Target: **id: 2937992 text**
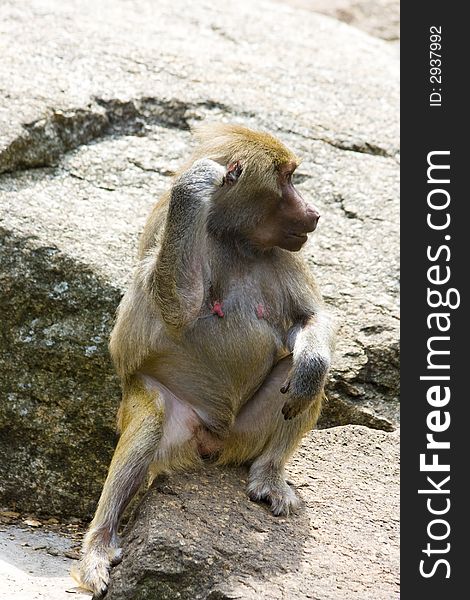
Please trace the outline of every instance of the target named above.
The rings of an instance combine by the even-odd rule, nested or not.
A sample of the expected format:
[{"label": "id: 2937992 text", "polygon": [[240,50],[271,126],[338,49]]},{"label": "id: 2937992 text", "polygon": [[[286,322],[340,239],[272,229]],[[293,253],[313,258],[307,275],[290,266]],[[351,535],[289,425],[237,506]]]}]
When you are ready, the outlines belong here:
[{"label": "id: 2937992 text", "polygon": [[431,89],[429,97],[429,103],[431,107],[440,107],[442,104],[442,52],[442,27],[433,25],[429,30],[429,82],[431,85]]}]

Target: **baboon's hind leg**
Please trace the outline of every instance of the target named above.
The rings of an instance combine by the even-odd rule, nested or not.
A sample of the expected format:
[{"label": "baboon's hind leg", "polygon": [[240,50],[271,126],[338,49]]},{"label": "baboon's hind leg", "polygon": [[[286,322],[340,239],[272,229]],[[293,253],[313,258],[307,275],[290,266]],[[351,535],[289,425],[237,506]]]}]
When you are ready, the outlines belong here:
[{"label": "baboon's hind leg", "polygon": [[274,515],[286,515],[294,512],[299,505],[299,500],[294,491],[286,482],[284,468],[286,462],[300,442],[304,434],[315,426],[321,409],[321,401],[323,396],[313,399],[309,408],[291,420],[285,420],[281,410],[287,398],[280,390],[292,366],[292,357],[288,356],[279,362],[270,373],[261,387],[240,412],[236,420],[233,432],[220,458],[220,463],[240,462],[240,457],[246,462],[251,463],[247,488],[248,495],[254,500],[268,502]]},{"label": "baboon's hind leg", "polygon": [[119,562],[121,551],[118,546],[117,531],[120,519],[129,502],[138,490],[146,475],[149,466],[153,459],[162,435],[162,414],[154,410],[148,412],[142,409],[142,404],[138,403],[135,416],[126,415],[122,432],[112,459],[95,515],[85,536],[82,548],[82,557],[77,567],[72,569],[72,575],[81,586],[93,592],[96,599],[102,597],[106,592],[109,581],[109,572],[112,565]]}]

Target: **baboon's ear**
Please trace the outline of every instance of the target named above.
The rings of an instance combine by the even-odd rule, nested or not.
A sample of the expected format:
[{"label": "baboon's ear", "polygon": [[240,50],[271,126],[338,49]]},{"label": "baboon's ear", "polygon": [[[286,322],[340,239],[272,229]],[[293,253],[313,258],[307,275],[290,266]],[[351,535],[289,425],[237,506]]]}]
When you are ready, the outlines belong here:
[{"label": "baboon's ear", "polygon": [[225,178],[225,182],[230,185],[235,184],[238,180],[241,174],[242,174],[243,168],[239,160],[235,162],[230,164],[229,164],[227,168],[227,172]]}]

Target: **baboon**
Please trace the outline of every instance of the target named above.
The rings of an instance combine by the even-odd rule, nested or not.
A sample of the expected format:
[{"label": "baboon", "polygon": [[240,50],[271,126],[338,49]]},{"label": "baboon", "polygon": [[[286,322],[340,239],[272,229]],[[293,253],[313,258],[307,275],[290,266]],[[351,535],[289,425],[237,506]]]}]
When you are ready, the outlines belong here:
[{"label": "baboon", "polygon": [[274,515],[287,515],[296,509],[300,501],[285,480],[284,465],[306,432],[315,426],[320,412],[333,344],[333,327],[307,263],[298,252],[317,225],[320,213],[300,196],[291,180],[298,163],[297,157],[273,136],[236,125],[219,124],[199,129],[199,145],[190,162],[176,176],[170,191],[157,202],[146,224],[140,243],[139,262],[132,284],[120,303],[110,342],[111,354],[124,391],[118,415],[119,439],[95,515],[83,543],[82,557],[74,576],[98,598],[107,592],[110,566],[120,558],[117,529],[121,515],[150,470],[153,475],[173,469],[191,467],[210,457],[219,464],[249,464],[247,492],[251,499],[268,502]]}]

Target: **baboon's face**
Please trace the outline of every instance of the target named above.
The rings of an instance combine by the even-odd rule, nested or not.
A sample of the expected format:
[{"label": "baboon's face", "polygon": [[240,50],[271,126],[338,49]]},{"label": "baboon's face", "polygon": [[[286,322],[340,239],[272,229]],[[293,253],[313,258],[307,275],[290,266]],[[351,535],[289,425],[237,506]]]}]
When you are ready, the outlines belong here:
[{"label": "baboon's face", "polygon": [[291,251],[299,251],[308,239],[308,234],[316,229],[320,215],[317,209],[303,199],[293,184],[292,177],[297,165],[293,163],[287,163],[279,167],[276,171],[277,179],[275,188],[267,193],[262,202],[265,214],[253,233],[252,238],[256,244],[266,249],[277,247]]}]

